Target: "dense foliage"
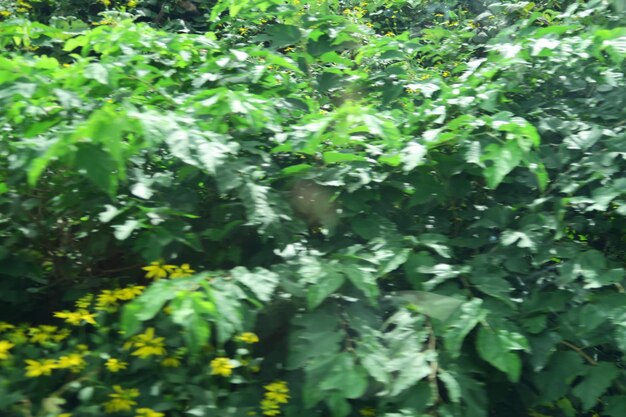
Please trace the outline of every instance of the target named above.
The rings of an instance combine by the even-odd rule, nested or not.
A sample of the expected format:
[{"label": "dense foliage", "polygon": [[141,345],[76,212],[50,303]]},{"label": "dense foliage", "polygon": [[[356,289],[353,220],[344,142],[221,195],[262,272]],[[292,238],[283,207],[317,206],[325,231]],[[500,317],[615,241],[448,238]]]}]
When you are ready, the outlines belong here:
[{"label": "dense foliage", "polygon": [[0,415],[10,417],[82,417],[110,415],[149,417],[215,416],[556,417],[590,416],[623,417],[626,406],[626,252],[626,58],[626,22],[622,0],[512,2],[401,0],[340,1],[312,0],[125,1],[19,0],[0,3],[0,370]]}]

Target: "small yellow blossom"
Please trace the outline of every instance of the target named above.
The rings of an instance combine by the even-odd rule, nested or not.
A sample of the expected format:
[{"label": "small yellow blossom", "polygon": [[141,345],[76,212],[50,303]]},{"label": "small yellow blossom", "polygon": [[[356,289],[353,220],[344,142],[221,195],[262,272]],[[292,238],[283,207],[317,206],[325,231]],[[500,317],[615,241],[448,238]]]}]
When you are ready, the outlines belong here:
[{"label": "small yellow blossom", "polygon": [[15,325],[5,322],[0,322],[0,332],[3,332],[7,330],[11,330],[15,328]]},{"label": "small yellow blossom", "polygon": [[370,28],[372,28],[375,26],[370,22],[366,22],[365,25]]},{"label": "small yellow blossom", "polygon": [[114,291],[114,295],[120,300],[130,300],[141,294],[145,288],[145,286],[131,286],[125,288],[119,289]]},{"label": "small yellow blossom", "polygon": [[11,12],[10,12],[6,10],[1,10],[0,12],[0,16],[2,17],[6,17],[11,16]]},{"label": "small yellow blossom", "polygon": [[250,28],[245,27],[241,27],[240,29],[239,27],[239,33],[242,35],[246,35],[248,33],[249,29]]},{"label": "small yellow blossom", "polygon": [[446,78],[450,76],[450,72],[448,71],[444,71],[442,74],[443,77]]},{"label": "small yellow blossom", "polygon": [[376,411],[375,409],[371,407],[366,407],[368,408],[363,408],[359,410],[359,414],[364,417],[373,417],[376,415]]},{"label": "small yellow blossom", "polygon": [[420,80],[425,80],[431,78],[431,75],[429,74],[422,74],[424,75],[420,76]]},{"label": "small yellow blossom", "polygon": [[72,353],[65,356],[60,357],[57,362],[57,368],[62,369],[69,369],[74,372],[80,371],[86,364],[81,355],[76,353]]},{"label": "small yellow blossom", "polygon": [[6,340],[0,340],[0,360],[8,359],[10,355],[9,350],[15,346],[16,345]]},{"label": "small yellow blossom", "polygon": [[27,363],[25,376],[30,377],[37,377],[45,375],[51,375],[52,370],[57,368],[56,361],[51,359],[45,359],[40,361],[36,360],[26,359],[25,361],[26,365]]},{"label": "small yellow blossom", "polygon": [[211,371],[211,375],[218,375],[226,377],[230,376],[234,367],[230,359],[226,357],[217,357],[210,362]]},{"label": "small yellow blossom", "polygon": [[196,270],[191,269],[190,265],[186,263],[178,267],[171,273],[170,278],[174,279],[177,278],[187,277],[192,275],[195,271]]},{"label": "small yellow blossom", "polygon": [[96,305],[95,310],[106,310],[116,305],[118,301],[117,295],[111,290],[103,290],[98,295],[96,301]]},{"label": "small yellow blossom", "polygon": [[275,416],[279,414],[280,414],[280,405],[277,403],[273,401],[268,399],[265,399],[261,401],[261,407],[263,414],[263,415],[270,416]]},{"label": "small yellow blossom", "polygon": [[148,266],[141,268],[146,271],[145,278],[157,280],[167,277],[169,273],[170,273],[176,269],[176,266],[172,265],[166,265],[158,261],[154,261]]},{"label": "small yellow blossom", "polygon": [[131,342],[131,346],[136,348],[136,350],[130,354],[144,359],[154,355],[157,356],[161,356],[166,354],[163,337],[154,337],[154,328],[150,327],[145,332],[134,337]]},{"label": "small yellow blossom", "polygon": [[127,3],[127,7],[133,9],[131,8],[135,8],[137,5],[137,1],[135,0],[129,0]]},{"label": "small yellow blossom", "polygon": [[177,368],[181,366],[181,362],[178,358],[174,357],[166,357],[161,361],[161,365],[165,367]]},{"label": "small yellow blossom", "polygon": [[114,373],[127,368],[128,363],[115,358],[110,358],[106,361],[105,365],[109,371]]},{"label": "small yellow blossom", "polygon": [[385,34],[386,37],[392,37],[396,35],[393,32],[389,31],[386,33]]},{"label": "small yellow blossom", "polygon": [[138,390],[133,388],[131,389],[124,389],[118,385],[114,385],[113,389],[115,392],[108,395],[110,400],[103,404],[105,408],[105,412],[109,413],[113,413],[121,411],[129,411],[138,403],[133,399],[140,395]]},{"label": "small yellow blossom", "polygon": [[238,340],[244,343],[251,344],[260,342],[258,337],[255,333],[249,332],[244,332],[236,338]]},{"label": "small yellow blossom", "polygon": [[60,318],[65,320],[69,324],[79,326],[83,321],[90,324],[95,325],[95,314],[83,309],[79,309],[78,311],[72,312],[67,311],[57,312],[54,313],[54,317]]},{"label": "small yellow blossom", "polygon": [[70,336],[71,332],[69,329],[62,329],[57,332],[51,336],[51,337],[53,341],[58,343],[64,340],[68,337]]},{"label": "small yellow blossom", "polygon": [[136,416],[134,417],[164,417],[165,415],[164,413],[158,412],[155,411],[149,408],[138,408],[136,411]]},{"label": "small yellow blossom", "polygon": [[75,302],[75,306],[80,309],[87,309],[90,305],[94,297],[94,295],[92,294],[88,294],[80,298]]}]

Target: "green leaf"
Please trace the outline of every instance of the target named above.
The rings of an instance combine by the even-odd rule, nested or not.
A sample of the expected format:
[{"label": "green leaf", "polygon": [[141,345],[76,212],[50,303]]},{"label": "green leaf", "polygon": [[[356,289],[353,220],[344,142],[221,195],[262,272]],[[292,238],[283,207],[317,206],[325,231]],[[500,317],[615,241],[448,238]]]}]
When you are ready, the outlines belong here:
[{"label": "green leaf", "polygon": [[296,43],[300,40],[302,36],[299,28],[296,26],[281,24],[274,24],[269,27],[266,32],[274,48],[282,48]]},{"label": "green leaf", "polygon": [[279,280],[278,275],[264,268],[257,268],[252,271],[248,271],[245,267],[237,267],[231,270],[231,274],[234,279],[247,287],[256,295],[258,299],[265,302],[269,302],[271,299]]},{"label": "green leaf", "polygon": [[460,355],[462,343],[465,338],[480,321],[484,320],[486,313],[481,307],[483,303],[481,299],[476,298],[463,304],[448,320],[445,326],[444,335],[444,345],[448,351],[451,357],[455,358]]},{"label": "green leaf", "polygon": [[519,165],[522,160],[523,154],[522,150],[515,141],[508,141],[503,145],[492,144],[485,147],[485,152],[482,159],[483,163],[488,161],[491,163],[483,170],[483,174],[487,182],[488,187],[493,189],[497,188],[507,174]]},{"label": "green leaf", "polygon": [[91,63],[86,66],[83,74],[86,78],[95,80],[101,84],[105,85],[109,85],[108,76],[108,72],[105,66],[99,63]]},{"label": "green leaf", "polygon": [[118,183],[116,173],[117,164],[108,153],[93,145],[87,144],[80,144],[75,156],[76,165],[79,170],[85,171],[88,178],[99,188],[106,193],[113,197],[117,190]]},{"label": "green leaf", "polygon": [[589,410],[599,402],[601,397],[611,385],[613,381],[620,373],[619,369],[614,364],[607,362],[599,362],[596,366],[592,367],[589,372],[581,382],[573,388],[572,393],[582,401],[584,411]]},{"label": "green leaf", "polygon": [[367,160],[362,156],[349,153],[340,152],[334,151],[329,151],[323,153],[324,162],[328,164],[344,162],[361,161]]},{"label": "green leaf", "polygon": [[307,293],[307,302],[308,308],[312,310],[316,308],[330,295],[337,291],[343,284],[345,280],[344,275],[336,271],[330,270],[326,270],[323,275],[318,278],[315,283],[308,288]]},{"label": "green leaf", "polygon": [[527,340],[521,334],[501,329],[492,329],[483,326],[479,329],[476,344],[479,355],[485,360],[501,371],[505,372],[511,382],[518,382],[521,375],[521,360],[518,354],[511,352],[515,350],[528,350],[529,346]]},{"label": "green leaf", "polygon": [[416,291],[400,291],[396,297],[398,299],[408,303],[419,312],[442,322],[448,320],[451,316],[460,306],[464,304],[464,300],[452,297],[440,295],[432,292]]}]

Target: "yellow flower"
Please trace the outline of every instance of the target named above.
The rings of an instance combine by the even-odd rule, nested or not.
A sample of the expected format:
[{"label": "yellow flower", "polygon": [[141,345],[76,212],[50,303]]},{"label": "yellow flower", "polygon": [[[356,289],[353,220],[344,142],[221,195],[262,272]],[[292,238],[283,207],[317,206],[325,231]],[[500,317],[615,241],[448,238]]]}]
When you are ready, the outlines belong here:
[{"label": "yellow flower", "polygon": [[75,325],[80,325],[84,321],[90,324],[95,325],[95,314],[83,309],[79,309],[78,311],[72,312],[67,311],[57,312],[54,313],[54,317],[60,318],[65,320],[68,324]]},{"label": "yellow flower", "polygon": [[6,331],[7,330],[11,330],[15,328],[15,325],[5,322],[0,322],[0,332]]},{"label": "yellow flower", "polygon": [[255,333],[249,332],[244,332],[236,338],[238,340],[244,343],[251,344],[260,342],[258,337]]},{"label": "yellow flower", "polygon": [[272,392],[286,393],[287,394],[289,393],[289,389],[286,382],[284,381],[276,381],[264,386],[265,390]]},{"label": "yellow flower", "polygon": [[157,280],[167,277],[169,273],[170,273],[177,268],[173,265],[165,265],[158,261],[154,261],[148,266],[141,268],[146,271],[145,278]]},{"label": "yellow flower", "polygon": [[273,401],[268,399],[265,399],[261,401],[261,408],[263,412],[263,415],[270,416],[275,416],[279,414],[280,414],[280,405]]},{"label": "yellow flower", "polygon": [[165,413],[157,412],[149,408],[138,408],[136,411],[136,416],[134,417],[164,417]]},{"label": "yellow flower", "polygon": [[10,357],[9,350],[15,346],[15,344],[5,340],[0,340],[0,360],[8,359],[9,355]]},{"label": "yellow flower", "polygon": [[161,362],[161,364],[165,367],[170,367],[175,368],[180,367],[181,363],[179,359],[175,357],[165,357]]},{"label": "yellow flower", "polygon": [[80,298],[75,302],[75,306],[80,309],[87,309],[91,303],[94,297],[94,295],[92,294],[88,294]]},{"label": "yellow flower", "polygon": [[137,5],[137,1],[135,0],[130,0],[129,2],[128,0],[127,7],[130,8],[135,8]]},{"label": "yellow flower", "polygon": [[110,358],[106,361],[105,365],[109,371],[114,373],[127,368],[127,362],[121,361],[118,359],[114,358]]},{"label": "yellow flower", "polygon": [[445,78],[450,76],[450,72],[448,71],[444,71],[442,74],[443,77]]},{"label": "yellow flower", "polygon": [[246,27],[243,27],[239,28],[239,33],[242,35],[246,35],[248,33],[249,29]]},{"label": "yellow flower", "polygon": [[70,336],[71,332],[69,329],[61,329],[56,333],[51,336],[53,340],[54,341],[58,343]]},{"label": "yellow flower", "polygon": [[276,392],[266,392],[265,397],[269,400],[275,401],[277,403],[287,403],[290,397],[288,394]]},{"label": "yellow flower", "polygon": [[226,357],[217,357],[210,362],[211,370],[211,375],[220,375],[226,377],[230,376],[234,367],[230,359]]},{"label": "yellow flower", "polygon": [[64,369],[68,368],[74,372],[80,371],[86,364],[81,355],[76,353],[73,353],[68,355],[60,357],[57,362],[57,368]]},{"label": "yellow flower", "polygon": [[136,350],[130,354],[144,359],[154,355],[157,356],[161,356],[166,354],[163,337],[154,337],[154,328],[150,327],[142,334],[137,335],[133,338],[131,346],[135,346]]},{"label": "yellow flower", "polygon": [[145,286],[132,286],[121,289],[115,290],[114,295],[120,300],[130,300],[141,294],[145,288]]},{"label": "yellow flower", "polygon": [[178,267],[171,273],[170,278],[178,278],[191,276],[195,271],[196,270],[191,269],[189,264],[185,263]]},{"label": "yellow flower", "polygon": [[390,37],[392,37],[396,35],[393,32],[389,31],[385,34],[385,36]]},{"label": "yellow flower", "polygon": [[102,290],[97,297],[95,310],[105,310],[112,306],[116,305],[118,301],[118,297],[113,291],[109,290]]},{"label": "yellow flower", "polygon": [[51,375],[52,370],[57,368],[56,361],[49,359],[45,359],[41,361],[26,359],[25,362],[27,363],[25,376],[30,377],[38,377],[44,375]]},{"label": "yellow flower", "polygon": [[11,12],[10,12],[6,10],[2,10],[1,12],[0,10],[0,16],[5,17],[11,16]]},{"label": "yellow flower", "polygon": [[110,400],[103,404],[105,408],[105,412],[110,413],[121,411],[130,411],[134,405],[137,405],[137,401],[132,400],[140,395],[138,390],[133,388],[131,389],[124,389],[118,385],[114,385],[113,389],[115,392],[108,395]]}]

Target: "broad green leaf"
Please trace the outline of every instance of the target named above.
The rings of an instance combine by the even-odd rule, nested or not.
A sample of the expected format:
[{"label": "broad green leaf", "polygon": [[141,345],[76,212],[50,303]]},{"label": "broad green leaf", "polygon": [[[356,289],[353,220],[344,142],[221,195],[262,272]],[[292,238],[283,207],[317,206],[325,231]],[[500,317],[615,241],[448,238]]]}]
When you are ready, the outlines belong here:
[{"label": "broad green leaf", "polygon": [[235,267],[231,272],[232,277],[237,281],[242,283],[252,291],[256,295],[259,300],[266,302],[270,301],[279,280],[278,275],[264,268],[257,268],[252,271],[250,271],[242,267]]},{"label": "broad green leaf", "polygon": [[581,399],[583,406],[583,410],[586,411],[590,409],[599,402],[601,397],[611,385],[612,381],[620,374],[620,370],[613,364],[608,362],[599,362],[596,366],[592,367],[589,372],[580,383],[573,388],[572,393],[576,396]]},{"label": "broad green leaf", "polygon": [[519,165],[522,160],[523,154],[522,150],[515,141],[510,140],[503,145],[492,144],[485,147],[485,151],[482,158],[482,162],[487,162],[487,166],[483,171],[488,187],[493,189],[497,188],[507,174]]},{"label": "broad green leaf", "polygon": [[444,339],[444,345],[451,357],[455,358],[459,356],[461,352],[461,347],[465,338],[474,328],[480,321],[484,320],[486,313],[482,308],[482,300],[477,298],[463,304],[448,320],[446,324],[443,337]]},{"label": "broad green leaf", "polygon": [[527,341],[522,334],[499,329],[493,329],[483,326],[478,331],[476,344],[479,355],[493,366],[507,374],[507,376],[511,382],[518,382],[521,375],[521,360],[518,354],[514,353],[515,350],[528,350],[529,346]]},{"label": "broad green leaf", "polygon": [[327,270],[324,274],[317,279],[317,281],[310,286],[307,291],[307,302],[308,308],[312,310],[316,308],[329,296],[338,290],[343,284],[345,280],[344,275],[337,271]]},{"label": "broad green leaf", "polygon": [[440,295],[435,293],[422,291],[399,291],[397,297],[399,300],[410,303],[411,306],[421,313],[443,322],[449,319],[450,317],[460,306],[464,304],[464,300],[447,296]]}]

